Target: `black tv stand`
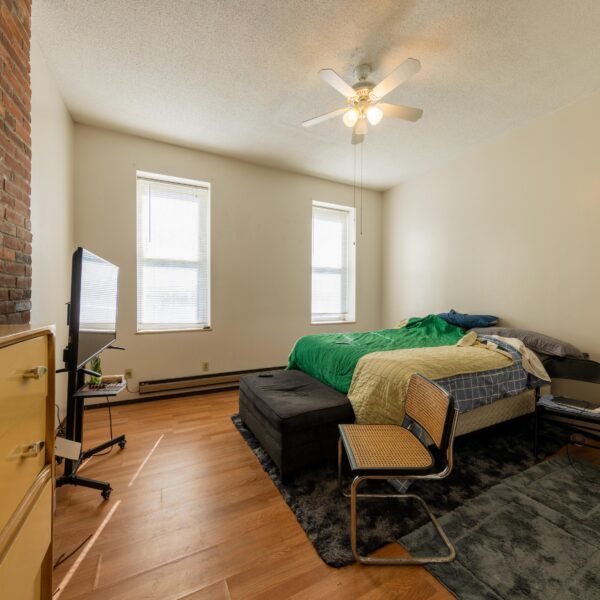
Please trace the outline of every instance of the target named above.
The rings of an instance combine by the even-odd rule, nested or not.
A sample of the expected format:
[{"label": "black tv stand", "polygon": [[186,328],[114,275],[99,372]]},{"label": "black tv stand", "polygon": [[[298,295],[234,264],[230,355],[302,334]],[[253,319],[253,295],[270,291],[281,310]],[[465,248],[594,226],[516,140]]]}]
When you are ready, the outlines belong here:
[{"label": "black tv stand", "polygon": [[[125,386],[125,382],[121,385],[110,385],[104,388],[97,388],[84,385],[83,377],[87,370],[80,369],[74,374],[69,371],[69,393],[67,401],[66,438],[73,441],[81,443],[83,436],[83,416],[85,399],[91,397],[99,397],[116,396]],[[117,444],[120,449],[124,449],[126,444],[126,435],[120,435],[87,450],[81,452],[78,459],[64,459],[64,474],[56,479],[56,488],[65,485],[75,485],[100,490],[102,496],[105,500],[109,498],[112,491],[110,483],[81,476],[76,473],[85,460]]]},{"label": "black tv stand", "polygon": [[120,435],[109,440],[99,445],[82,452],[80,457],[77,461],[73,461],[72,471],[67,475],[67,464],[68,458],[65,462],[65,473],[56,480],[56,487],[60,487],[64,485],[75,485],[100,490],[103,498],[108,499],[112,491],[110,483],[80,476],[77,471],[83,462],[94,455],[107,449],[114,445],[118,445],[120,449],[124,449],[126,444],[126,439],[125,435]]}]

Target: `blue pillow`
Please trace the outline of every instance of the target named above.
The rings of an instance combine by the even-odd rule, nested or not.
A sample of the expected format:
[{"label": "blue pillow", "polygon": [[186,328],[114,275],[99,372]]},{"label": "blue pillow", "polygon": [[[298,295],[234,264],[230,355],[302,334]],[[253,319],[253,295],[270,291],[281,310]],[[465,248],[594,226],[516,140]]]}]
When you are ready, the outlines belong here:
[{"label": "blue pillow", "polygon": [[438,315],[449,323],[462,328],[468,329],[476,327],[489,327],[497,324],[499,319],[497,316],[487,315],[472,315],[459,313],[452,309],[447,313],[441,313]]}]

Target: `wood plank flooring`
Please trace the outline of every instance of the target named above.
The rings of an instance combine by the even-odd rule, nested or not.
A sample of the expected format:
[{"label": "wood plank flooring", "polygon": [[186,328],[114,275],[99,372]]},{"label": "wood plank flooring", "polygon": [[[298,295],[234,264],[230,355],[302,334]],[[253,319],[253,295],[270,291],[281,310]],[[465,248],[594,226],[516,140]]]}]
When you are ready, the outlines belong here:
[{"label": "wood plank flooring", "polygon": [[[68,486],[58,489],[55,522],[55,558],[74,549],[98,528],[116,502],[121,502],[72,577],[59,593],[59,599],[167,599],[342,598],[396,598],[438,600],[453,597],[423,568],[409,567],[402,570],[354,565],[341,569],[330,568],[321,561],[292,513],[231,422],[230,415],[237,411],[237,391],[214,394],[112,408],[114,434],[127,433],[128,444],[124,452],[114,448],[110,454],[93,458],[83,468],[81,474],[110,481],[114,491],[109,501],[104,502],[96,491]],[[95,409],[85,414],[85,447],[108,438],[108,411]],[[78,554],[55,569],[55,586],[59,585],[77,559]],[[160,438],[158,445],[133,483],[134,475]]]},{"label": "wood plank flooring", "polygon": [[[112,408],[114,434],[127,433],[126,450],[113,449],[110,454],[92,458],[82,469],[80,474],[110,481],[114,489],[110,500],[105,502],[96,491],[68,486],[58,489],[55,519],[55,558],[71,551],[93,534],[114,508],[111,518],[83,559],[81,551],[55,569],[55,582],[60,600],[80,599],[175,600],[217,600],[353,598],[376,599],[440,600],[454,597],[422,567],[366,567],[356,564],[338,570],[325,565],[318,556],[294,516],[229,419],[238,409],[236,391]],[[108,411],[95,409],[85,414],[85,448],[108,438]],[[398,552],[398,547],[387,546],[380,553]]]}]

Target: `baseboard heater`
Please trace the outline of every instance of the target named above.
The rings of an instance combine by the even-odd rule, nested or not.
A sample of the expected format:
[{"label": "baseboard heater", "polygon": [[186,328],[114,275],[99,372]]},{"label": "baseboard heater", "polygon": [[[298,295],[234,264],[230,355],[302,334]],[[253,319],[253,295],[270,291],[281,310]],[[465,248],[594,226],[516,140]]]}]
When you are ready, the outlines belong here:
[{"label": "baseboard heater", "polygon": [[154,393],[178,391],[192,389],[205,391],[236,387],[239,385],[239,380],[242,375],[266,371],[284,369],[283,366],[274,367],[204,375],[190,376],[178,378],[150,380],[139,382],[139,388],[138,392],[140,395]]}]

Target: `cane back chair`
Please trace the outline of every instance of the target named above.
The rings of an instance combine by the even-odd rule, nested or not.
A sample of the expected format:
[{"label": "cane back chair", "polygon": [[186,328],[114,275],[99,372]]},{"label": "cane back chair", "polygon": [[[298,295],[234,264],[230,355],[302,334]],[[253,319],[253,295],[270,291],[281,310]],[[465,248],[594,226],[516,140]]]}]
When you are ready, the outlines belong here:
[{"label": "cane back chair", "polygon": [[[404,410],[411,421],[409,426],[348,424],[339,425],[340,436],[338,448],[338,483],[343,495],[350,498],[351,512],[351,545],[353,555],[357,561],[366,564],[419,564],[453,561],[456,555],[456,550],[439,523],[423,499],[415,494],[359,493],[358,489],[361,483],[369,479],[384,480],[439,480],[448,476],[452,468],[452,451],[458,411],[455,407],[453,397],[434,382],[416,373],[410,379]],[[361,556],[357,548],[357,498],[382,498],[414,499],[424,507],[431,521],[449,552],[442,556],[416,557],[383,557]],[[353,478],[349,494],[342,491],[342,467],[343,449],[347,457]],[[411,430],[415,424],[424,430],[432,442],[427,446]]]}]

